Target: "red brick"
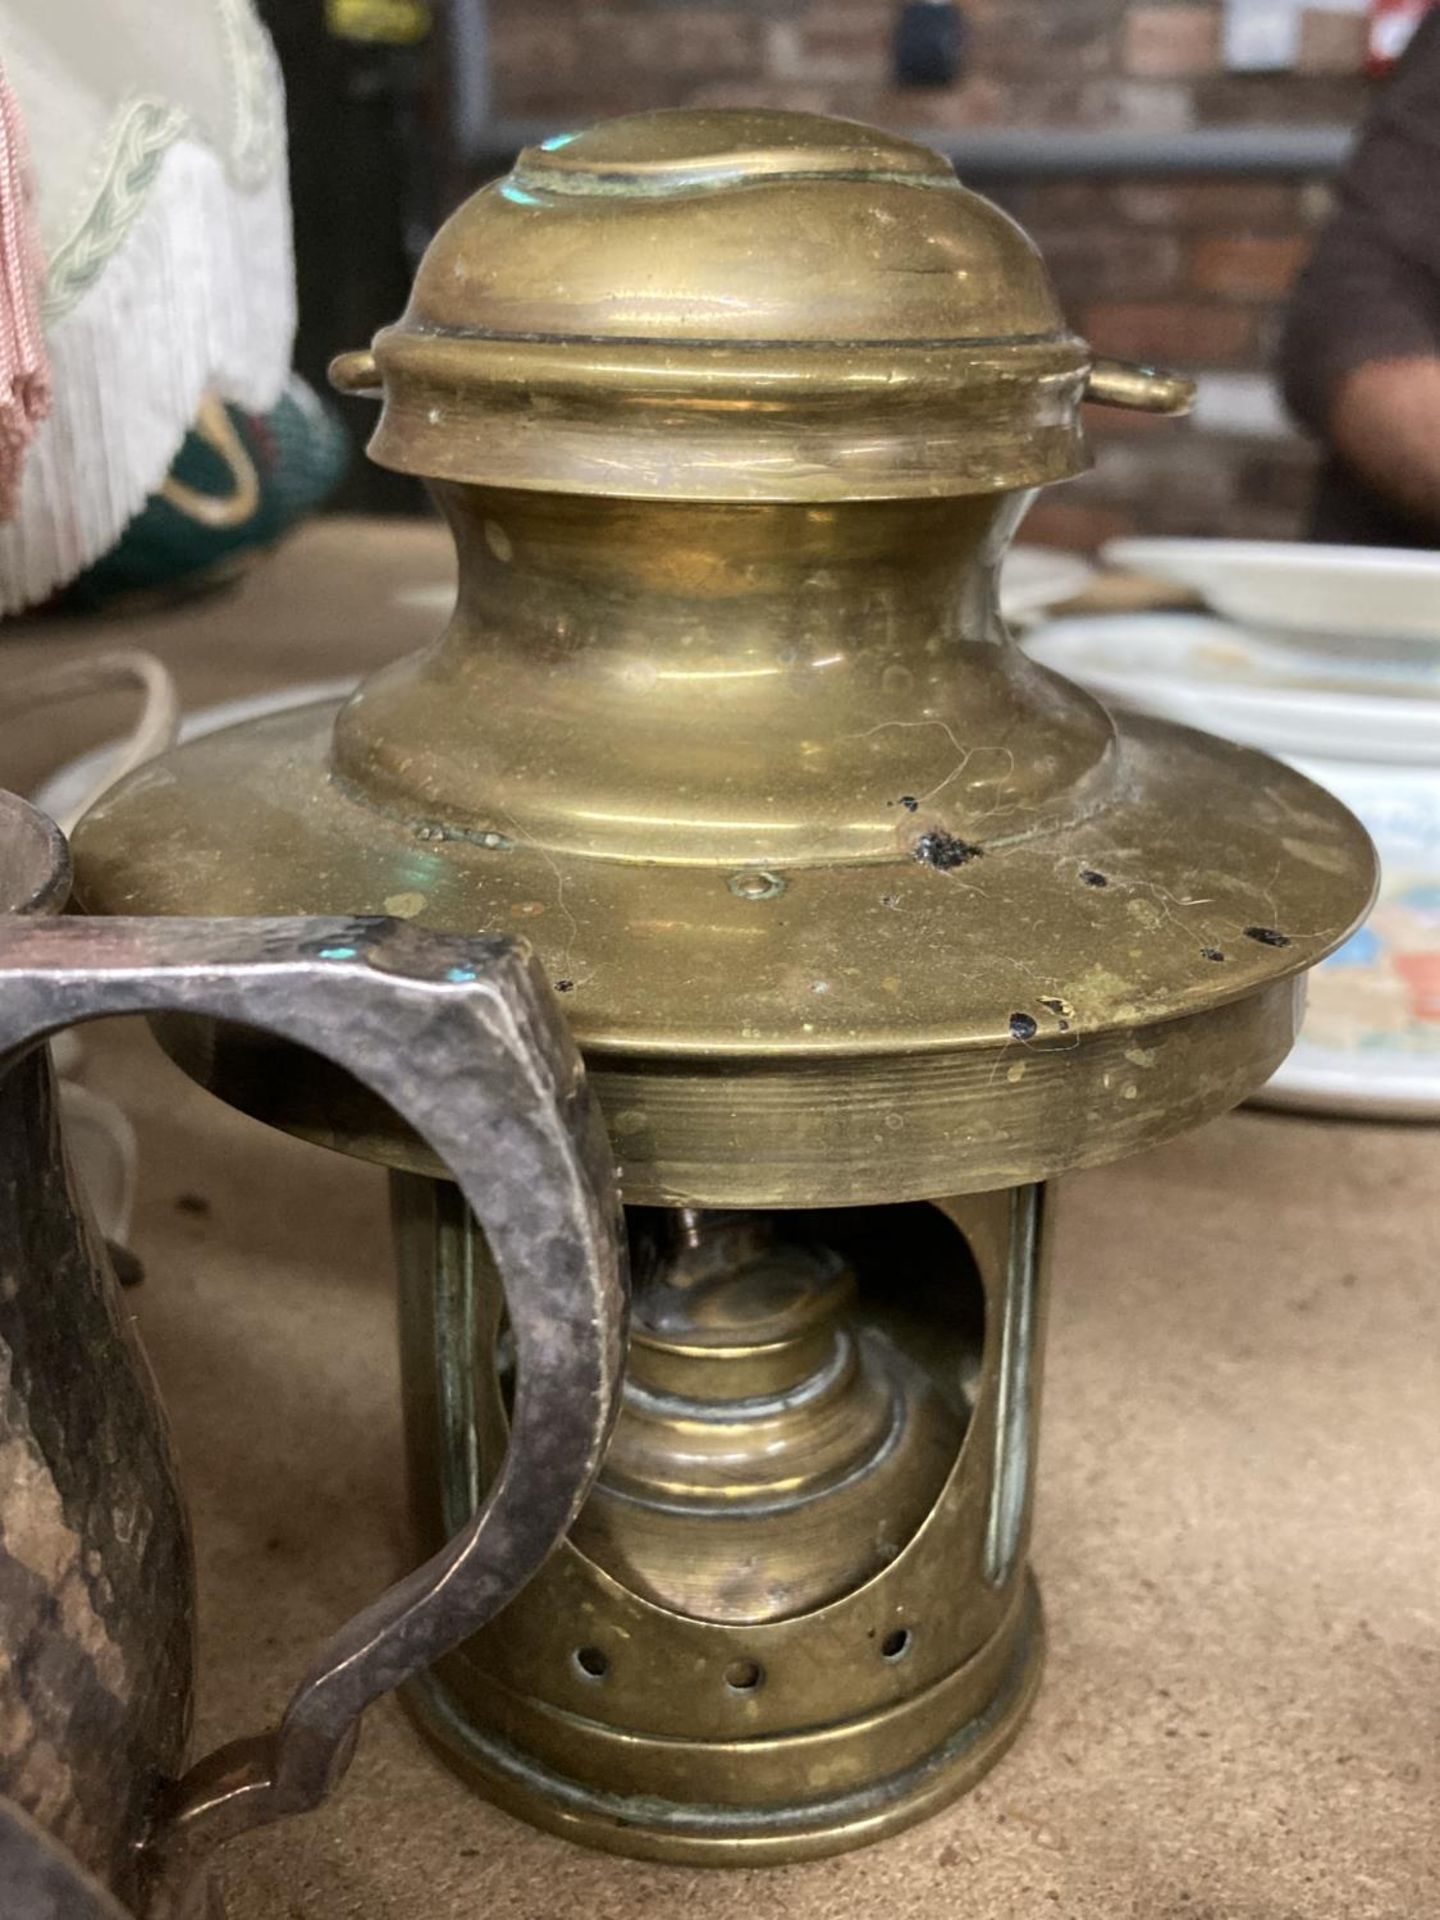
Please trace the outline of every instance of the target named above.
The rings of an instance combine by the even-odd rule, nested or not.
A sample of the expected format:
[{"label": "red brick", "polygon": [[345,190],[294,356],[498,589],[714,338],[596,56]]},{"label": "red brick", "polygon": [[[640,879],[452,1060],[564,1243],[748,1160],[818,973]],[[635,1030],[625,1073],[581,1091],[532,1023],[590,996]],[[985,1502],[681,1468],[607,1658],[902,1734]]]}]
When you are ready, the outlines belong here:
[{"label": "red brick", "polygon": [[823,0],[822,4],[812,5],[796,24],[806,53],[823,62],[841,61],[863,67],[887,80],[890,73],[895,18],[890,9],[871,0],[862,5],[841,5],[838,0]]},{"label": "red brick", "polygon": [[1177,236],[1161,232],[1121,228],[1112,223],[1076,224],[1066,229],[1035,225],[1030,230],[1049,266],[1063,304],[1072,311],[1098,302],[1132,301],[1158,298],[1180,291],[1184,283],[1182,246]]},{"label": "red brick", "polygon": [[760,78],[762,63],[760,24],[754,14],[740,7],[680,9],[641,13],[613,7],[587,7],[580,16],[581,56],[584,63],[584,87],[611,89],[618,78],[638,98],[657,103],[682,97],[688,86],[731,78]]},{"label": "red brick", "polygon": [[685,104],[697,107],[777,109],[822,114],[838,111],[833,89],[823,86],[809,88],[801,87],[792,82],[730,79],[695,86],[687,90]]},{"label": "red brick", "polygon": [[1249,181],[1181,181],[1167,182],[1128,182],[1115,188],[1115,201],[1120,218],[1138,225],[1165,227],[1222,227],[1232,230],[1292,230],[1300,219],[1299,193],[1289,184]]},{"label": "red brick", "polygon": [[1101,182],[1064,180],[1030,184],[1020,188],[1009,188],[993,195],[1024,224],[1037,231],[1078,224],[1105,225],[1116,221],[1116,204],[1110,188]]},{"label": "red brick", "polygon": [[1126,17],[1122,45],[1124,71],[1135,77],[1147,79],[1182,79],[1211,74],[1219,68],[1221,57],[1221,12],[1217,5],[1176,4],[1133,6]]},{"label": "red brick", "polygon": [[1194,126],[1193,85],[1180,80],[1162,81],[1108,78],[1086,82],[1081,94],[1076,118],[1084,125],[1123,128],[1154,133],[1178,133]]},{"label": "red brick", "polygon": [[1096,504],[1134,510],[1181,533],[1203,536],[1228,508],[1236,494],[1239,465],[1234,448],[1217,436],[1194,433],[1142,445],[1111,440],[1096,445],[1096,470],[1087,483]]},{"label": "red brick", "polygon": [[984,75],[977,75],[950,89],[890,89],[875,95],[862,116],[885,126],[910,128],[919,131],[967,131],[982,126],[1013,124],[1018,116],[1013,91]]},{"label": "red brick", "polygon": [[1321,6],[1310,6],[1302,12],[1298,69],[1304,75],[1358,74],[1365,69],[1368,50],[1368,22],[1363,14],[1341,11]]},{"label": "red brick", "polygon": [[1192,274],[1195,287],[1202,293],[1242,300],[1277,300],[1285,298],[1309,252],[1309,242],[1301,235],[1266,237],[1242,234],[1212,234],[1198,237],[1192,249]]},{"label": "red brick", "polygon": [[497,15],[491,34],[491,55],[499,85],[512,81],[528,92],[539,85],[548,89],[574,81],[579,73],[579,34],[575,22],[538,13],[527,16],[505,9]]},{"label": "red brick", "polygon": [[1363,76],[1309,76],[1294,74],[1218,74],[1197,79],[1193,89],[1196,112],[1202,125],[1307,124],[1352,124],[1359,118],[1370,100],[1370,88]]},{"label": "red brick", "polygon": [[[1059,5],[1017,4],[1012,0],[982,8],[973,0],[966,10],[972,26],[972,59],[976,69],[999,76],[1017,78],[1045,76],[1058,71],[1074,77],[1106,72],[1113,62],[1115,0],[1061,0]],[[819,10],[828,10],[835,0],[819,0]]]},{"label": "red brick", "polygon": [[1181,366],[1244,366],[1253,360],[1256,338],[1254,313],[1237,306],[1138,302],[1096,306],[1086,315],[1084,329],[1087,339],[1098,352],[1141,362],[1174,363]]}]

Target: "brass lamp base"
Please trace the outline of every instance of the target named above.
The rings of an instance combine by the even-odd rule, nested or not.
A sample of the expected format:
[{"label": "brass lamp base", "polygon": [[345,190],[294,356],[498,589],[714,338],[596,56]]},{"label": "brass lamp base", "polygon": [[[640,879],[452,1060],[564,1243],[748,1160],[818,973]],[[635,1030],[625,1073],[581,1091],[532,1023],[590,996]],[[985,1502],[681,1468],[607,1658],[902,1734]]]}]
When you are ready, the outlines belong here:
[{"label": "brass lamp base", "polygon": [[[842,1851],[917,1821],[969,1788],[1013,1741],[1038,1684],[1044,1649],[1038,1597],[1026,1566],[1048,1239],[1044,1189],[1033,1187],[925,1204],[789,1213],[630,1209],[634,1304],[622,1409],[602,1473],[577,1521],[524,1597],[427,1675],[409,1702],[423,1730],[452,1765],[497,1804],[534,1825],[610,1851],[691,1864],[775,1863]],[[413,1175],[395,1177],[413,1485],[427,1532],[474,1507],[502,1462],[511,1384],[485,1243],[453,1188]]]},{"label": "brass lamp base", "polygon": [[1017,1737],[1040,1685],[1045,1655],[1043,1612],[1034,1579],[1027,1574],[1013,1619],[953,1679],[966,1681],[964,1692],[991,1688],[983,1708],[956,1726],[957,1687],[946,1683],[899,1710],[886,1710],[825,1732],[831,1759],[865,1765],[878,1753],[919,1738],[933,1741],[917,1760],[847,1792],[801,1798],[810,1775],[804,1739],[779,1739],[736,1747],[624,1737],[623,1773],[664,1781],[735,1766],[784,1777],[789,1794],[773,1804],[730,1806],[607,1790],[547,1768],[523,1748],[490,1730],[521,1703],[496,1699],[481,1726],[457,1702],[442,1677],[427,1673],[405,1690],[405,1701],[419,1729],[450,1767],[494,1804],[533,1827],[599,1850],[635,1858],[692,1866],[766,1866],[819,1858],[857,1848],[923,1821],[966,1793],[1001,1759]]}]

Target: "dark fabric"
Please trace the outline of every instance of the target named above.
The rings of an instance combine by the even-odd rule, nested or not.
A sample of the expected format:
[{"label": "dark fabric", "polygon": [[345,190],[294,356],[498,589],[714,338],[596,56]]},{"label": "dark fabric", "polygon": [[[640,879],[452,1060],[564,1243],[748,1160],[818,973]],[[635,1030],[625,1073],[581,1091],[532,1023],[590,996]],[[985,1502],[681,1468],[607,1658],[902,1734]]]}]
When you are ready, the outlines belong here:
[{"label": "dark fabric", "polygon": [[[1378,362],[1440,355],[1440,10],[1423,22],[1365,128],[1360,144],[1339,182],[1337,207],[1296,290],[1282,344],[1281,371],[1287,401],[1300,422],[1323,441],[1338,385],[1357,367]],[[1435,546],[1438,535],[1392,506],[1333,456],[1320,478],[1312,535],[1317,539],[1366,544]]]}]

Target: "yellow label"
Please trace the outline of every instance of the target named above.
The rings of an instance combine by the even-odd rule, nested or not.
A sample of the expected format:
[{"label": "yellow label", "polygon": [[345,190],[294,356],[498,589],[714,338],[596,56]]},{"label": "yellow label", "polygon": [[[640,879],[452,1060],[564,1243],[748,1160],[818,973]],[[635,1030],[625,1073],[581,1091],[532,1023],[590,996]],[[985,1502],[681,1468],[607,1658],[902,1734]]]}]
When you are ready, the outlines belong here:
[{"label": "yellow label", "polygon": [[430,0],[326,0],[326,21],[329,32],[336,37],[357,41],[398,45],[414,44],[427,36],[431,23]]}]

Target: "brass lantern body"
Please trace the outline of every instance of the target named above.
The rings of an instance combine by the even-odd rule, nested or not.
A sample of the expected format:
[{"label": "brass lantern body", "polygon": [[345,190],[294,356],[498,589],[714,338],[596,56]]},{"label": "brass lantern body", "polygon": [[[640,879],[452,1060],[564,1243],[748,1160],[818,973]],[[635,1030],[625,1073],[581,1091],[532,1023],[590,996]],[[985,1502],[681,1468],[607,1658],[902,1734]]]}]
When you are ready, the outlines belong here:
[{"label": "brass lantern body", "polygon": [[[106,796],[77,837],[78,886],[90,910],[204,913],[384,912],[448,929],[524,932],[562,995],[614,1141],[638,1274],[627,1401],[605,1471],[574,1533],[525,1596],[425,1683],[415,1708],[438,1744],[496,1800],[538,1823],[617,1850],[699,1861],[769,1861],[854,1845],[922,1816],[971,1783],[1014,1736],[1037,1681],[1043,1636],[1026,1554],[1043,1321],[1048,1179],[1164,1140],[1253,1093],[1293,1043],[1305,971],[1347,937],[1374,891],[1372,851],[1343,807],[1268,758],[1162,722],[1116,717],[1012,648],[997,612],[996,571],[1034,488],[1082,467],[1081,398],[1181,411],[1184,383],[1099,363],[1068,330],[1030,242],[927,150],[851,124],[780,113],[643,114],[534,151],[457,212],[428,250],[405,318],[336,366],[342,385],[384,393],[374,457],[430,481],[461,558],[456,616],[435,646],[372,677],[346,702],[298,709],[184,747]],[[480,1495],[505,1444],[506,1340],[480,1234],[413,1135],[320,1061],[193,1022],[161,1035],[195,1077],[264,1119],[394,1167],[416,1515],[437,1539]]]}]

